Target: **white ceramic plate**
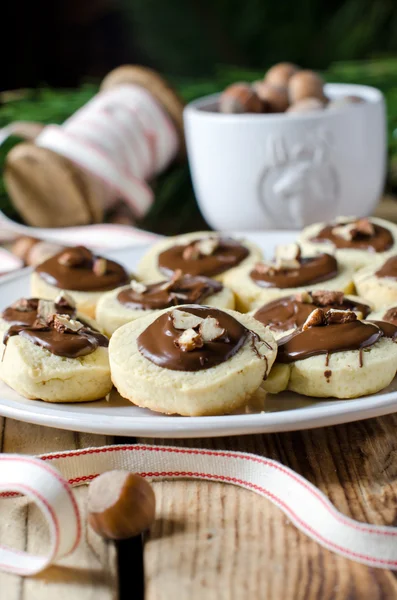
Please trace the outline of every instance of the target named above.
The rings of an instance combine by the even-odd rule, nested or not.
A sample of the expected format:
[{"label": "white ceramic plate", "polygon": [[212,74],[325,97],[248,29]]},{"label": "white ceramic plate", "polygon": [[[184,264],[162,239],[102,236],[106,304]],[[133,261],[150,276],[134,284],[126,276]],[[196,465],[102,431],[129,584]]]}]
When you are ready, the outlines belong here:
[{"label": "white ceramic plate", "polygon": [[[108,400],[78,404],[52,404],[24,399],[5,385],[0,383],[0,415],[24,421],[62,429],[104,434],[172,438],[218,436],[287,431],[343,423],[397,412],[397,377],[388,388],[377,394],[354,400],[324,400],[308,399],[293,393],[284,393],[274,396],[269,394],[259,412],[213,417],[183,417],[162,415],[136,407],[113,392]],[[19,297],[29,295],[29,270],[25,269],[17,274],[3,277],[0,281],[0,310],[9,305]],[[264,233],[250,233],[247,237],[261,246],[268,257],[272,255],[274,245],[293,241],[297,234],[289,232],[268,232]],[[112,256],[133,270],[137,262],[147,247],[143,247],[112,252]]]}]

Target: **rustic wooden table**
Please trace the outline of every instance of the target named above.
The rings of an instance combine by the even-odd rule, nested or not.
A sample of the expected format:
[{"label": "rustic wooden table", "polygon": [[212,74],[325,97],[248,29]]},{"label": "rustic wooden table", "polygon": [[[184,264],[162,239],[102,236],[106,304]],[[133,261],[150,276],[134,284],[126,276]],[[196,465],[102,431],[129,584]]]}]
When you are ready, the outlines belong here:
[{"label": "rustic wooden table", "polygon": [[[297,530],[277,507],[252,492],[221,483],[176,481],[155,483],[158,511],[156,523],[143,540],[135,539],[119,546],[119,557],[113,544],[107,544],[87,529],[83,542],[75,553],[39,576],[26,578],[0,573],[0,600],[69,600],[112,600],[128,598],[152,600],[213,600],[268,599],[375,600],[397,598],[397,581],[395,573],[359,565],[322,548]],[[302,432],[197,440],[168,440],[161,443],[252,452],[276,459],[292,468],[319,487],[342,512],[358,520],[387,525],[397,524],[397,414],[356,423]],[[32,454],[120,442],[109,437],[60,431],[0,418],[1,451]],[[37,510],[24,500],[0,500],[0,542],[6,539],[16,547],[38,552],[45,543],[43,525]],[[84,511],[86,487],[75,489],[79,504]],[[144,439],[149,444],[159,440]]]}]

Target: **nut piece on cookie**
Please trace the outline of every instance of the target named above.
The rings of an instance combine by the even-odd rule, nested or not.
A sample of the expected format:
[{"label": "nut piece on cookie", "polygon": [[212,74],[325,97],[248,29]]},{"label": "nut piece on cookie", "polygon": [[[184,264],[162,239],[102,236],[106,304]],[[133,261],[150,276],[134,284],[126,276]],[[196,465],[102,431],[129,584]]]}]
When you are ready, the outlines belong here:
[{"label": "nut piece on cookie", "polygon": [[295,297],[296,301],[299,302],[306,304],[313,304],[313,294],[309,294],[307,291],[303,291],[301,292],[296,294]]},{"label": "nut piece on cookie", "polygon": [[136,293],[139,294],[143,294],[145,293],[147,289],[146,285],[135,280],[131,280],[130,285],[131,289]]},{"label": "nut piece on cookie", "polygon": [[213,317],[206,317],[202,322],[199,327],[199,332],[204,342],[210,342],[218,339],[222,337],[225,333],[225,329],[220,326],[218,321]]},{"label": "nut piece on cookie", "polygon": [[72,249],[65,250],[57,259],[58,263],[63,266],[70,267],[76,267],[82,265],[88,261],[92,261],[92,253],[88,249],[83,246],[79,246]]},{"label": "nut piece on cookie", "polygon": [[324,311],[318,307],[317,309],[313,310],[304,323],[301,329],[304,331],[310,328],[322,326],[326,324],[326,320]]},{"label": "nut piece on cookie", "polygon": [[198,249],[200,254],[204,256],[211,256],[219,246],[219,241],[217,238],[213,238],[209,237],[201,240],[196,243],[196,245]]},{"label": "nut piece on cookie", "polygon": [[344,298],[344,294],[343,292],[328,290],[314,290],[311,294],[313,301],[317,306],[340,305],[343,303]]},{"label": "nut piece on cookie", "polygon": [[26,298],[22,298],[11,304],[12,308],[20,312],[29,312],[35,310],[36,310],[37,306],[36,302],[34,299]]},{"label": "nut piece on cookie", "polygon": [[105,275],[107,270],[107,262],[105,258],[96,258],[93,265],[93,271],[95,275],[100,277],[101,276]]},{"label": "nut piece on cookie", "polygon": [[186,247],[183,251],[182,256],[183,259],[188,261],[191,260],[197,260],[201,254],[195,244],[191,244]]},{"label": "nut piece on cookie", "polygon": [[373,224],[367,218],[363,218],[352,222],[335,227],[332,229],[332,233],[337,236],[347,241],[351,241],[355,239],[360,236],[365,236],[370,237],[374,235],[375,231]]},{"label": "nut piece on cookie", "polygon": [[69,315],[64,315],[52,314],[47,320],[48,324],[54,327],[55,330],[60,333],[64,333],[66,330],[76,332],[83,328],[83,324],[77,321],[70,318]]},{"label": "nut piece on cookie", "polygon": [[76,308],[76,304],[72,296],[65,291],[63,289],[59,294],[54,301],[55,304],[57,308],[63,307],[65,308],[74,309]]},{"label": "nut piece on cookie", "polygon": [[194,350],[197,348],[201,348],[204,344],[203,339],[200,334],[196,332],[193,328],[189,328],[184,330],[182,334],[175,340],[175,344],[181,351],[185,352],[189,352]]},{"label": "nut piece on cookie", "polygon": [[275,256],[275,264],[277,270],[290,270],[299,268],[300,264],[299,260],[301,256],[301,251],[300,246],[296,243],[295,243],[285,245],[276,247]]},{"label": "nut piece on cookie", "polygon": [[258,274],[268,275],[273,276],[276,272],[276,266],[273,264],[262,262],[260,262],[255,264],[254,269]]},{"label": "nut piece on cookie", "polygon": [[173,324],[174,328],[182,330],[192,329],[198,326],[202,323],[204,319],[193,314],[183,311],[175,309],[170,314]]},{"label": "nut piece on cookie", "polygon": [[39,300],[37,310],[37,316],[39,320],[45,321],[55,313],[56,311],[54,302],[49,300]]},{"label": "nut piece on cookie", "polygon": [[357,320],[357,315],[355,312],[351,311],[335,309],[330,309],[325,313],[325,317],[327,324],[342,324],[355,321]]}]

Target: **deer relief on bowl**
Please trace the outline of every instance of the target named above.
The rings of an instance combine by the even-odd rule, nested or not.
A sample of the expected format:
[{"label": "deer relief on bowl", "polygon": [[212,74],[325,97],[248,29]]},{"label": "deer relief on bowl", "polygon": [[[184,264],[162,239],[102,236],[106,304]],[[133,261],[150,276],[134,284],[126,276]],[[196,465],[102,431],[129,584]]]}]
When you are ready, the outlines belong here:
[{"label": "deer relief on bowl", "polygon": [[303,227],[313,222],[330,220],[338,214],[339,196],[339,181],[337,172],[332,159],[332,141],[331,134],[323,129],[301,136],[295,141],[285,136],[269,136],[266,148],[265,166],[261,172],[258,187],[260,204],[271,227],[283,229],[290,228],[294,229]]}]

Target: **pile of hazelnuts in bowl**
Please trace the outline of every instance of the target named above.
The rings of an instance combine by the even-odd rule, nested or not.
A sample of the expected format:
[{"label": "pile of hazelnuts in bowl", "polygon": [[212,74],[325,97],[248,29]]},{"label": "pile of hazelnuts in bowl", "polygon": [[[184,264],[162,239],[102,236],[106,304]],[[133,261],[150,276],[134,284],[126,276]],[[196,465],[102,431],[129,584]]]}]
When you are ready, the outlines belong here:
[{"label": "pile of hazelnuts in bowl", "polygon": [[229,85],[220,96],[219,105],[219,111],[226,114],[257,113],[284,113],[293,114],[330,109],[341,108],[349,104],[356,104],[366,101],[358,96],[343,96],[329,101],[324,91],[324,81],[320,75],[311,70],[305,70],[291,63],[283,62],[273,66],[268,70],[263,79],[252,83],[240,82]]}]

